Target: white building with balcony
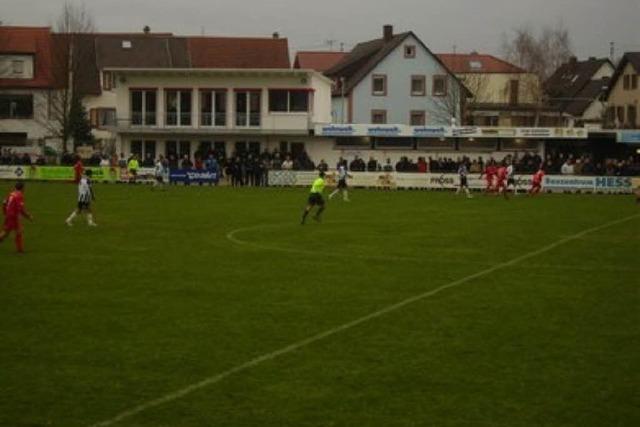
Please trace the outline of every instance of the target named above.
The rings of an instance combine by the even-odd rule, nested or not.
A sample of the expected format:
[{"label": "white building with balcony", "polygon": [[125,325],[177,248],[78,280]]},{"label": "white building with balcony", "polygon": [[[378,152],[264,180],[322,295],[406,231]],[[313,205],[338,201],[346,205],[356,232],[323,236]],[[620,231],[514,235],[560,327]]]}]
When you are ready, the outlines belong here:
[{"label": "white building with balcony", "polygon": [[312,134],[315,124],[331,122],[331,81],[316,71],[287,69],[179,69],[173,68],[155,69],[112,68],[104,70],[112,73],[115,82],[116,114],[117,125],[110,128],[115,137],[118,150],[126,156],[137,154],[143,159],[160,155],[193,158],[197,152],[207,152],[212,149],[232,156],[233,152],[275,150],[294,153],[308,147],[314,139]]}]

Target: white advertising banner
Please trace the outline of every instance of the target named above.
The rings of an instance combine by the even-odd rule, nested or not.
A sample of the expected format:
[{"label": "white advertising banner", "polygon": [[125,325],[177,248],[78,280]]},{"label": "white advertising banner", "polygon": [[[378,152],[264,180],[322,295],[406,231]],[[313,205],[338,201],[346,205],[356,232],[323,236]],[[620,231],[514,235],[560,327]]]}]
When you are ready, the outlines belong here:
[{"label": "white advertising banner", "polygon": [[29,166],[10,165],[8,166],[0,166],[0,179],[20,180],[28,178],[29,173]]},{"label": "white advertising banner", "polygon": [[[351,187],[377,188],[410,189],[453,190],[459,186],[459,175],[452,173],[407,173],[385,172],[350,172],[351,178],[347,181]],[[634,187],[631,177],[600,177],[578,176],[546,175],[543,184],[544,190],[555,192],[570,192],[631,193]],[[319,173],[313,171],[269,171],[269,186],[310,186]],[[469,174],[468,179],[469,188],[479,190],[486,188],[486,181],[477,174]],[[529,189],[532,183],[533,175],[515,175],[517,189]],[[327,185],[332,186],[336,184],[337,180],[335,172],[328,172],[326,176]]]}]

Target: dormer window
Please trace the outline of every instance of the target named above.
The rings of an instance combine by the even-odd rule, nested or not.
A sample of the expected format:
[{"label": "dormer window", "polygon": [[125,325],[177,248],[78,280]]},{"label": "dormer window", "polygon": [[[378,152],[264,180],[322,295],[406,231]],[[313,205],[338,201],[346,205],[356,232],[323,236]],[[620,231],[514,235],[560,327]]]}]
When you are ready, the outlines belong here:
[{"label": "dormer window", "polygon": [[416,54],[416,46],[414,45],[405,45],[404,48],[404,57],[407,58],[415,58]]},{"label": "dormer window", "polygon": [[131,49],[132,47],[132,42],[128,40],[123,40],[122,43],[122,48],[125,49]]},{"label": "dormer window", "polygon": [[470,61],[469,64],[471,70],[475,70],[475,71],[483,69],[482,68],[482,62],[478,61]]}]

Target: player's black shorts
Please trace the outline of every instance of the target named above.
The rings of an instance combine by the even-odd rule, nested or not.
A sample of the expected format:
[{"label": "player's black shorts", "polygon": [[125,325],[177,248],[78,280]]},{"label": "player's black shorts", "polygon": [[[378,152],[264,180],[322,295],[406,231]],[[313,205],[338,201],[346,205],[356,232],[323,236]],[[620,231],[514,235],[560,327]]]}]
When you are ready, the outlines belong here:
[{"label": "player's black shorts", "polygon": [[83,210],[87,210],[91,208],[90,207],[91,202],[85,201],[78,201],[77,207],[79,211]]},{"label": "player's black shorts", "polygon": [[460,176],[460,186],[463,187],[468,187],[468,181],[467,176]]},{"label": "player's black shorts", "polygon": [[513,178],[508,178],[507,182],[507,186],[512,186],[510,185],[515,186],[516,184],[515,179]]},{"label": "player's black shorts", "polygon": [[324,206],[325,203],[323,198],[321,194],[317,193],[311,193],[309,196],[308,200],[308,204],[312,206]]},{"label": "player's black shorts", "polygon": [[339,179],[338,183],[337,188],[341,189],[345,189],[347,188],[347,184],[346,179]]},{"label": "player's black shorts", "polygon": [[132,168],[129,172],[131,176],[136,177],[137,175],[137,170],[133,169]]}]

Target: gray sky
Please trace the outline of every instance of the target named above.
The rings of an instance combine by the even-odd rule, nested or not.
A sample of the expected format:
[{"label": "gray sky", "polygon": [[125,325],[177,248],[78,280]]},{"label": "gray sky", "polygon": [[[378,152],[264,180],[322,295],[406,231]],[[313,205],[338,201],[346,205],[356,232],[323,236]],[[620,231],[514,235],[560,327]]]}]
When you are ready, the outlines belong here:
[{"label": "gray sky", "polygon": [[[255,1],[229,0],[84,0],[85,5],[92,13],[100,31],[138,31],[146,24],[154,31],[167,31],[182,35],[196,35],[204,31],[206,35],[253,36],[264,36],[276,31],[288,38],[292,51],[327,49],[326,40],[333,39],[345,43],[348,48],[359,41],[380,37],[382,24],[394,24],[396,31],[413,30],[434,52],[450,52],[455,44],[460,52],[476,51],[499,54],[502,34],[524,23],[536,28],[562,21],[570,31],[576,53],[581,57],[594,56],[608,56],[610,41],[616,41],[618,57],[623,50],[640,50],[640,0],[388,0],[383,3],[376,0],[259,0]],[[47,25],[54,21],[64,0],[0,0],[0,20],[9,25]]]}]

